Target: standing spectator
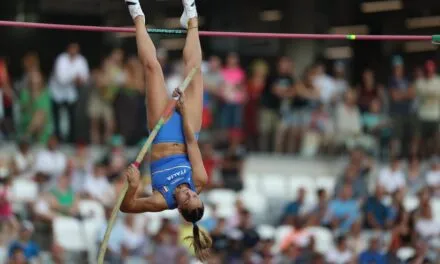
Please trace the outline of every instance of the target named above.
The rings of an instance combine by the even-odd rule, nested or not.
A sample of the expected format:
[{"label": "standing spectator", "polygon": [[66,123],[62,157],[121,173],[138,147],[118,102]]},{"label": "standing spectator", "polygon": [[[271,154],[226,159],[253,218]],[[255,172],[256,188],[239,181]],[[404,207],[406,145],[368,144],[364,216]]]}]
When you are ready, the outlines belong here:
[{"label": "standing spectator", "polygon": [[326,72],[326,69],[324,64],[323,63],[319,63],[314,66],[315,75],[313,81],[314,86],[318,89],[320,96],[320,100],[323,105],[328,106],[330,105],[333,99],[336,95],[336,88],[335,83],[333,77],[329,76]]},{"label": "standing spectator", "polygon": [[218,100],[221,95],[222,86],[224,85],[224,78],[221,69],[221,61],[219,57],[215,56],[211,56],[209,59],[208,69],[206,73],[203,74],[203,79],[205,87],[205,98],[206,106],[204,103],[204,109],[205,115],[210,115],[214,120],[213,125],[220,122],[219,116],[220,112],[220,106]]},{"label": "standing spectator", "polygon": [[23,75],[22,76],[14,85],[14,87],[15,91],[19,93],[22,90],[28,88],[29,80],[29,76],[32,72],[36,71],[39,72],[41,71],[40,66],[40,62],[38,54],[34,52],[29,52],[27,53],[26,53],[22,60]]},{"label": "standing spectator", "polygon": [[407,194],[410,195],[416,196],[419,191],[425,186],[425,181],[422,175],[422,171],[419,158],[415,156],[412,156],[408,161],[408,167],[406,173],[406,185],[408,186],[407,190]]},{"label": "standing spectator", "polygon": [[391,226],[392,221],[391,216],[391,208],[388,208],[382,201],[384,197],[385,193],[384,189],[381,185],[377,185],[375,191],[374,195],[369,197],[366,201],[363,208],[365,215],[365,226],[367,229],[384,230]]},{"label": "standing spectator", "polygon": [[223,126],[223,128],[228,130],[233,129],[241,129],[242,127],[243,104],[246,99],[246,92],[244,87],[245,77],[246,79],[245,73],[241,67],[239,59],[238,54],[234,53],[230,53],[226,59],[226,63],[225,68],[221,71],[225,82],[223,88],[221,92],[224,104],[222,108],[222,118],[221,122]]},{"label": "standing spectator", "polygon": [[333,72],[334,70],[334,76],[333,74],[335,90],[333,94],[332,100],[332,104],[337,104],[341,102],[345,93],[349,88],[349,84],[346,78],[345,65],[342,61],[337,61],[334,65]]},{"label": "standing spectator", "polygon": [[361,113],[367,112],[373,100],[377,99],[381,100],[382,88],[376,81],[374,72],[370,69],[365,69],[362,75],[362,79],[361,84],[357,87],[358,93],[358,103]]},{"label": "standing spectator", "polygon": [[352,198],[361,201],[367,198],[368,194],[368,187],[365,178],[361,175],[359,167],[355,164],[349,164],[346,169],[343,176],[339,178],[336,184],[334,194],[338,194],[342,191],[343,187],[347,184],[351,186],[352,190]]},{"label": "standing spectator", "polygon": [[408,144],[405,143],[410,141],[412,136],[411,134],[412,128],[415,124],[414,110],[414,100],[416,96],[415,88],[414,87],[405,76],[403,60],[399,55],[393,59],[393,75],[389,82],[389,90],[391,102],[390,105],[390,114],[393,121],[393,131],[397,140],[402,143],[402,155],[408,155]]},{"label": "standing spectator", "polygon": [[9,257],[12,257],[16,251],[18,249],[22,250],[25,257],[30,263],[39,262],[39,258],[40,250],[39,246],[31,239],[34,231],[34,227],[32,223],[28,221],[23,221],[20,227],[20,231],[17,240],[13,241],[9,246]]},{"label": "standing spectator", "polygon": [[37,174],[37,179],[40,175],[45,181],[50,180],[52,183],[55,182],[55,178],[59,176],[64,172],[67,167],[67,158],[65,154],[61,152],[58,148],[58,138],[54,135],[49,138],[47,144],[47,148],[40,151],[36,154],[35,171],[38,175]]},{"label": "standing spectator", "polygon": [[379,173],[378,184],[382,186],[385,189],[386,193],[390,194],[398,190],[406,187],[406,183],[404,173],[401,167],[401,163],[399,158],[395,157],[391,159],[391,161],[389,166],[382,168]]},{"label": "standing spectator", "polygon": [[246,88],[248,99],[245,106],[244,120],[245,128],[246,143],[247,147],[251,150],[257,150],[258,140],[258,117],[260,109],[260,105],[259,104],[263,90],[266,84],[266,80],[268,71],[268,67],[264,61],[257,61],[252,64],[250,76],[247,81]]},{"label": "standing spectator", "polygon": [[33,139],[37,142],[46,144],[53,132],[53,124],[51,107],[50,96],[49,92],[46,88],[40,72],[34,71],[29,73],[28,78],[28,86],[20,91],[20,101],[19,101],[21,113],[20,124],[18,131],[22,136],[28,137]]},{"label": "standing spectator", "polygon": [[380,242],[379,238],[375,237],[374,237],[370,239],[370,245],[368,249],[362,253],[360,255],[358,261],[359,264],[368,264],[372,263],[379,264],[385,264],[387,263],[385,257],[385,255],[381,253],[380,246]]},{"label": "standing spectator", "polygon": [[52,101],[52,107],[55,126],[55,132],[58,137],[64,139],[61,134],[60,119],[61,109],[65,108],[67,110],[69,118],[69,128],[67,134],[67,140],[70,142],[74,142],[75,138],[75,109],[78,98],[78,89],[85,85],[89,78],[89,69],[87,61],[80,53],[80,47],[78,43],[71,43],[68,46],[66,51],[58,56],[55,62],[53,73],[49,85]]},{"label": "standing spectator", "polygon": [[211,142],[204,142],[200,144],[201,146],[200,148],[202,156],[203,164],[205,168],[208,177],[207,188],[216,186],[215,179],[213,179],[214,173],[217,169],[220,164],[221,160],[215,154],[213,146]]},{"label": "standing spectator", "polygon": [[230,145],[225,154],[222,162],[222,166],[221,171],[224,187],[230,189],[238,191],[242,189],[243,187],[242,171],[243,169],[245,154],[246,154],[245,150],[240,143],[241,139],[236,136],[232,136],[230,140]]},{"label": "standing spectator", "polygon": [[426,73],[426,78],[418,82],[416,88],[419,101],[419,108],[418,115],[420,122],[421,137],[424,143],[422,146],[426,146],[425,148],[425,152],[427,151],[431,152],[434,144],[433,139],[434,135],[438,132],[438,128],[440,120],[440,77],[437,75],[435,61],[430,60],[425,63]]},{"label": "standing spectator", "polygon": [[345,144],[349,148],[356,144],[357,138],[361,135],[362,131],[361,122],[361,117],[359,109],[356,103],[356,92],[350,90],[345,93],[344,102],[338,105],[336,111],[336,125],[335,123],[337,137],[336,139],[339,144]]},{"label": "standing spectator", "polygon": [[329,202],[327,214],[324,219],[324,222],[331,227],[344,233],[348,231],[353,223],[360,217],[359,206],[359,202],[356,200],[351,198],[352,196],[352,189],[349,184],[345,184],[340,193],[338,193],[336,198]]},{"label": "standing spectator", "polygon": [[440,197],[440,157],[436,157],[432,159],[431,164],[431,169],[427,172],[426,176],[426,180],[427,184],[435,196]]},{"label": "standing spectator", "polygon": [[353,254],[350,250],[347,245],[347,240],[345,236],[338,236],[335,241],[336,247],[328,252],[326,257],[327,263],[332,264],[349,264],[353,261],[355,256]]},{"label": "standing spectator", "polygon": [[0,58],[0,139],[4,133],[8,137],[12,134],[14,129],[13,124],[13,100],[14,96],[13,91],[10,84],[9,75],[6,62],[4,59]]}]

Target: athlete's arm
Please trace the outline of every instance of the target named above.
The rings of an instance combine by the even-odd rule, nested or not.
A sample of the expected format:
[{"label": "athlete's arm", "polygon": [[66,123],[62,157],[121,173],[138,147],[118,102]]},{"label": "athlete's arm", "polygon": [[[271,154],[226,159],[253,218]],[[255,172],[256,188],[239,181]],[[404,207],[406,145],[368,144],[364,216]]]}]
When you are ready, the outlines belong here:
[{"label": "athlete's arm", "polygon": [[175,94],[177,93],[180,97],[178,102],[177,107],[181,114],[183,119],[183,128],[186,145],[187,151],[188,156],[191,164],[192,170],[192,177],[196,187],[198,194],[203,190],[207,183],[208,179],[205,168],[204,168],[202,156],[199,147],[194,131],[190,122],[186,108],[184,102],[184,96],[182,92],[176,89]]},{"label": "athlete's arm", "polygon": [[157,212],[162,211],[167,209],[166,201],[164,199],[160,194],[156,193],[149,197],[145,197],[141,198],[138,197],[139,193],[140,185],[140,174],[138,169],[132,165],[126,170],[125,175],[129,184],[127,192],[125,196],[121,205],[120,210],[125,213],[132,213],[153,212]]}]

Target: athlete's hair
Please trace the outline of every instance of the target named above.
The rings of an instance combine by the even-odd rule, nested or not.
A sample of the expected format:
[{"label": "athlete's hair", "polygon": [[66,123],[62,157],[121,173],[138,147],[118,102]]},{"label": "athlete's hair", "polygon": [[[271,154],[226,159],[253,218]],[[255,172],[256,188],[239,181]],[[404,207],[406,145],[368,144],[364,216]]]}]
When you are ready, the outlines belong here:
[{"label": "athlete's hair", "polygon": [[204,206],[202,203],[202,206],[192,210],[184,209],[181,210],[181,214],[186,221],[193,224],[193,235],[185,238],[185,240],[191,240],[191,243],[194,248],[195,254],[197,258],[201,261],[206,261],[210,254],[210,249],[212,245],[212,241],[208,233],[200,229],[196,223],[198,221],[203,217],[204,211]]}]

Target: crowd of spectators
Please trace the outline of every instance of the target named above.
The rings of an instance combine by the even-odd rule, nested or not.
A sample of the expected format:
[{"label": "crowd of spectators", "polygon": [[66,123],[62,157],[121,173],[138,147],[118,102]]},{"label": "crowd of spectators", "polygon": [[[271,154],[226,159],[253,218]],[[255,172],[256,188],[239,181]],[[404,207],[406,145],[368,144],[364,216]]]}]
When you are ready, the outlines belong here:
[{"label": "crowd of spectators", "polygon": [[[307,200],[307,186],[290,192],[298,198],[289,202],[285,196],[286,205],[279,219],[258,223],[258,217],[238,199],[233,214],[224,214],[215,204],[207,204],[212,212],[200,225],[212,234],[214,245],[209,263],[398,263],[408,253],[407,263],[433,263],[440,258],[440,221],[434,206],[440,194],[440,159],[435,156],[439,152],[440,82],[435,63],[429,60],[410,75],[402,57],[396,56],[391,63],[392,75],[384,85],[376,79],[374,69],[365,69],[358,84],[352,85],[347,76],[347,64],[337,61],[329,72],[321,61],[307,67],[303,73],[296,72],[294,61],[287,57],[281,57],[274,68],[262,59],[255,60],[246,70],[240,63],[239,54],[231,53],[224,58],[210,56],[203,64],[205,90],[202,131],[200,145],[209,179],[210,189],[223,188],[239,192],[243,189],[243,165],[248,152],[272,152],[313,157],[319,154],[337,155],[350,153],[347,164],[331,190],[318,189],[313,203]],[[23,76],[18,80],[10,80],[5,62],[0,60],[0,140],[10,140],[16,143],[18,152],[0,159],[0,248],[10,263],[47,263],[49,258],[56,263],[64,263],[68,254],[54,239],[53,220],[61,216],[68,216],[82,221],[86,216],[79,211],[81,201],[96,201],[103,206],[108,217],[125,180],[121,175],[131,158],[126,151],[126,145],[137,146],[148,135],[146,115],[143,69],[137,57],[127,57],[121,49],[114,49],[97,68],[90,69],[77,43],[72,43],[57,57],[51,74],[42,74],[37,53],[28,53],[23,59]],[[116,222],[106,258],[111,263],[192,263],[194,253],[183,238],[191,232],[191,225],[178,218],[164,217],[156,231],[149,228],[149,224],[138,225],[138,218],[149,218],[142,215],[124,215]],[[159,48],[158,55],[164,71],[169,94],[183,81],[181,61],[170,62],[165,50]],[[32,181],[38,185],[38,200],[16,202],[13,194],[13,181]],[[322,233],[329,232],[334,247],[321,251],[317,246],[322,238],[311,231],[318,226]],[[259,228],[261,224],[288,228],[283,237]],[[107,146],[107,152],[97,157],[91,156],[90,149],[95,146]],[[73,153],[68,154],[60,149],[59,142],[73,146]],[[145,177],[145,195],[150,193],[149,177]],[[407,197],[418,197],[412,206],[405,202]],[[90,129],[86,136],[78,134],[84,128]],[[142,172],[147,176],[149,171],[146,165]],[[88,119],[88,125],[77,128]],[[36,150],[35,145],[44,146]]]}]

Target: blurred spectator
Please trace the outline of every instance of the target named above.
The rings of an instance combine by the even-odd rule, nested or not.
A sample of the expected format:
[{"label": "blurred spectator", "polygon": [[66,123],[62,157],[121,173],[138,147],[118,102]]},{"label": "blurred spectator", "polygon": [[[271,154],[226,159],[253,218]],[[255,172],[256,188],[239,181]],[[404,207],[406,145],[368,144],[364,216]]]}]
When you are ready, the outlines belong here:
[{"label": "blurred spectator", "polygon": [[122,244],[125,252],[126,257],[128,262],[145,262],[145,259],[149,256],[151,249],[149,248],[153,245],[149,245],[148,237],[147,234],[137,232],[135,228],[135,215],[131,214],[126,214],[124,221],[124,236]]},{"label": "blurred spectator", "polygon": [[225,66],[222,72],[224,80],[224,84],[223,88],[221,92],[223,101],[224,103],[222,108],[221,119],[222,127],[226,129],[242,129],[242,121],[243,109],[242,105],[245,101],[247,96],[244,86],[246,76],[243,70],[240,65],[238,54],[234,53],[230,53],[227,57]]},{"label": "blurred spectator", "polygon": [[407,188],[407,194],[415,196],[425,185],[426,184],[422,174],[422,171],[419,158],[415,156],[412,156],[408,161],[408,166],[406,174]]},{"label": "blurred spectator", "polygon": [[438,125],[440,121],[440,90],[437,88],[440,87],[440,77],[437,75],[435,62],[431,60],[428,60],[425,65],[426,73],[426,77],[417,83],[417,87],[416,88],[419,101],[419,108],[418,115],[420,122],[421,137],[426,144],[422,144],[427,148],[432,148],[432,139],[434,135],[438,132]]},{"label": "blurred spectator", "polygon": [[346,184],[350,185],[352,189],[352,198],[357,200],[361,200],[365,199],[368,195],[368,187],[364,177],[361,176],[359,168],[355,164],[351,164],[347,166],[347,167],[342,177],[339,178],[336,184],[334,193],[339,194],[342,190]]},{"label": "blurred spectator", "polygon": [[426,182],[429,187],[434,195],[438,197],[440,197],[440,158],[438,157],[434,157],[431,161],[431,166],[430,170],[426,173]]},{"label": "blurred spectator", "polygon": [[224,78],[221,69],[221,61],[219,57],[215,56],[211,56],[209,59],[208,71],[203,74],[203,79],[205,87],[205,100],[204,109],[205,115],[210,115],[214,120],[213,124],[217,129],[217,125],[220,121],[219,116],[221,109],[218,100],[220,98],[222,89],[224,84]]},{"label": "blurred spectator", "polygon": [[187,250],[179,244],[180,240],[179,239],[179,235],[175,229],[171,224],[169,220],[165,220],[155,238],[155,245],[156,243],[155,249],[153,252],[153,263],[174,263],[177,257],[181,252]]},{"label": "blurred spectator", "polygon": [[28,262],[25,255],[24,250],[20,248],[15,248],[11,255],[6,263],[9,264],[28,264]]},{"label": "blurred spectator", "polygon": [[21,113],[20,124],[18,128],[19,135],[34,139],[34,141],[41,143],[46,144],[53,132],[51,104],[49,92],[46,88],[40,72],[34,71],[28,73],[28,86],[20,91],[20,99],[19,101]]},{"label": "blurred spectator", "polygon": [[333,135],[333,123],[330,115],[325,109],[323,104],[319,104],[313,111],[311,114],[310,121],[304,136],[301,152],[303,156],[313,156],[317,154],[321,147],[325,146],[329,146],[330,140]]},{"label": "blurred spectator", "polygon": [[30,142],[28,139],[24,138],[18,141],[18,151],[15,155],[14,154],[12,168],[13,166],[13,174],[16,176],[30,179],[34,176],[34,172],[33,172],[35,160],[35,158],[31,150]]},{"label": "blurred spectator", "polygon": [[241,232],[243,236],[242,239],[242,243],[245,249],[251,249],[255,247],[259,243],[260,239],[259,235],[257,232],[255,224],[253,223],[252,214],[247,210],[245,209],[241,211],[240,216],[239,223],[237,227],[237,229]]},{"label": "blurred spectator", "polygon": [[431,205],[428,203],[420,206],[420,213],[415,223],[415,230],[419,239],[426,242],[432,246],[434,246],[437,240],[440,235],[440,222],[434,218]]},{"label": "blurred spectator", "polygon": [[323,63],[319,63],[314,66],[315,75],[313,79],[313,85],[318,89],[320,96],[320,102],[326,106],[330,105],[330,104],[336,96],[337,94],[335,83],[333,77],[332,77],[327,74],[325,65]]},{"label": "blurred spectator", "polygon": [[258,126],[258,117],[260,109],[260,104],[261,98],[266,82],[268,71],[268,67],[265,61],[259,60],[251,64],[250,75],[246,83],[247,99],[244,114],[245,133],[246,139],[246,144],[249,149],[255,151],[258,149]]},{"label": "blurred spectator", "polygon": [[[121,218],[117,218],[112,229],[112,231],[109,238],[108,243],[106,254],[104,259],[107,263],[112,264],[116,264],[123,263],[122,255],[125,232],[123,220]],[[102,226],[99,232],[98,239],[99,239],[98,243],[101,243],[104,237],[108,222],[105,222]],[[105,212],[107,221],[110,219],[112,208],[106,208]]]},{"label": "blurred spectator", "polygon": [[0,58],[0,139],[3,135],[8,137],[11,136],[14,130],[13,121],[13,102],[14,96],[13,91],[11,87],[7,65],[4,59]]},{"label": "blurred spectator", "polygon": [[367,248],[367,241],[365,240],[365,236],[363,236],[363,220],[364,219],[360,218],[354,222],[351,227],[349,232],[347,234],[347,244],[350,250],[357,256]]},{"label": "blurred spectator", "polygon": [[382,186],[388,194],[390,194],[398,190],[406,187],[406,182],[404,173],[401,167],[401,162],[399,157],[393,157],[391,161],[389,166],[382,168],[379,173],[378,184]]},{"label": "blurred spectator", "polygon": [[414,116],[416,91],[405,75],[403,60],[400,56],[393,57],[393,74],[389,82],[389,89],[391,102],[390,105],[390,115],[393,121],[393,131],[395,136],[402,144],[402,155],[408,155],[408,144],[405,142],[409,142],[412,136],[412,128],[415,124],[415,118]]},{"label": "blurred spectator", "polygon": [[44,182],[48,181],[54,183],[56,177],[60,176],[65,170],[67,166],[67,158],[65,154],[61,152],[58,148],[58,138],[52,134],[47,143],[47,148],[40,151],[36,154],[35,165],[35,170],[37,174],[37,180]]},{"label": "blurred spectator", "polygon": [[107,171],[107,176],[110,182],[111,182],[120,176],[120,175],[125,169],[127,165],[127,159],[125,151],[124,143],[124,139],[120,136],[115,135],[111,139],[110,146],[110,150],[105,157],[103,162],[108,166]]},{"label": "blurred spectator", "polygon": [[216,156],[214,152],[214,148],[211,142],[202,142],[200,147],[201,152],[203,161],[203,164],[208,177],[208,181],[207,183],[208,187],[215,187],[216,183],[215,179],[213,179],[214,173],[218,168],[220,165],[221,167],[221,162],[220,158]]},{"label": "blurred spectator", "polygon": [[18,224],[15,216],[13,212],[13,204],[11,188],[12,176],[8,167],[0,163],[0,232],[0,239],[2,238],[1,236],[5,235],[7,240],[16,235],[17,227],[18,229]]},{"label": "blurred spectator", "polygon": [[40,61],[39,56],[37,53],[33,52],[29,52],[24,55],[22,62],[23,74],[22,76],[19,80],[15,82],[14,89],[19,93],[24,89],[28,88],[29,80],[29,76],[31,73],[36,71],[39,72],[41,71],[40,66]]},{"label": "blurred spectator", "polygon": [[385,255],[381,253],[380,246],[380,242],[379,238],[375,237],[374,237],[370,239],[370,244],[369,249],[360,254],[358,261],[359,264],[368,264],[372,263],[379,264],[386,264],[387,262],[385,258]]},{"label": "blurred spectator", "polygon": [[57,178],[57,185],[51,188],[50,193],[51,194],[50,205],[51,209],[61,215],[68,216],[75,216],[78,214],[79,210],[78,206],[79,198],[74,192],[71,186],[70,177],[66,175],[63,175]]},{"label": "blurred spectator", "polygon": [[355,141],[358,136],[361,135],[361,117],[360,112],[356,104],[356,94],[353,90],[348,90],[345,95],[343,103],[338,105],[336,111],[336,125],[337,141],[340,143],[348,143]]},{"label": "blurred spectator", "polygon": [[326,259],[329,264],[348,264],[353,263],[354,259],[355,256],[353,254],[349,249],[347,245],[346,237],[344,236],[338,236],[335,241],[336,247],[328,252],[326,256]]},{"label": "blurred spectator", "polygon": [[230,144],[224,155],[223,160],[221,164],[221,173],[224,187],[230,189],[238,191],[243,188],[243,177],[242,173],[245,155],[246,155],[246,151],[241,144],[241,138],[237,136],[231,136],[230,140]]},{"label": "blurred spectator", "polygon": [[93,165],[94,161],[90,154],[89,148],[86,146],[81,144],[77,144],[75,151],[75,155],[72,159],[73,166],[72,179],[72,184],[73,190],[77,193],[82,194],[84,190],[85,183],[87,178],[93,171]]},{"label": "blurred spectator", "polygon": [[392,221],[391,208],[389,208],[383,203],[383,199],[385,194],[385,190],[381,185],[377,185],[375,191],[374,195],[369,197],[366,201],[363,208],[365,215],[365,228],[369,229],[382,230],[386,229],[391,226]]},{"label": "blurred spectator", "polygon": [[374,72],[370,69],[365,69],[362,74],[362,78],[361,83],[357,88],[358,92],[358,104],[360,112],[363,113],[368,111],[373,100],[378,100],[382,101],[382,88],[376,81]]},{"label": "blurred spectator", "polygon": [[228,243],[228,239],[226,227],[226,219],[222,217],[219,217],[216,226],[211,232],[210,234],[213,242],[213,248],[214,252],[223,252],[227,250]]},{"label": "blurred spectator", "polygon": [[292,231],[287,235],[281,241],[280,249],[283,251],[288,249],[293,243],[297,249],[302,250],[308,247],[311,242],[313,239],[312,235],[306,228],[305,218],[301,217],[298,217],[292,220],[291,223],[293,227]]},{"label": "blurred spectator", "polygon": [[165,81],[168,94],[171,96],[173,91],[182,83],[185,77],[184,74],[184,65],[183,61],[179,60],[173,62],[170,74],[167,76]]},{"label": "blurred spectator", "polygon": [[305,188],[299,188],[297,191],[297,196],[295,201],[290,202],[285,206],[284,211],[282,215],[280,223],[282,224],[286,224],[290,222],[300,215],[302,207],[304,204],[306,193],[306,192]]},{"label": "blurred spectator", "polygon": [[352,196],[352,189],[349,184],[345,184],[338,195],[338,197],[334,199],[329,202],[327,214],[325,218],[324,222],[333,229],[338,230],[344,233],[348,231],[353,223],[360,217],[359,206],[359,202],[356,200],[351,198]]},{"label": "blurred spectator", "polygon": [[20,231],[17,239],[11,242],[9,246],[9,257],[12,258],[16,254],[17,250],[21,250],[23,252],[25,259],[31,263],[39,263],[39,259],[40,249],[38,245],[31,239],[34,231],[34,225],[29,221],[23,221],[20,227]]},{"label": "blurred spectator", "polygon": [[[390,120],[382,113],[380,100],[376,99],[371,102],[370,108],[368,112],[364,112],[362,116],[362,123],[367,133],[376,138],[376,141],[379,142],[380,150],[384,149],[384,148],[388,146],[392,133],[390,125]],[[381,157],[384,158],[385,156],[381,150]]]},{"label": "blurred spectator", "polygon": [[75,142],[75,111],[78,98],[78,89],[85,85],[89,78],[89,70],[87,61],[80,53],[80,47],[78,43],[71,43],[68,46],[66,51],[58,56],[55,62],[53,74],[49,83],[49,87],[52,100],[52,108],[56,135],[61,139],[65,139],[61,132],[60,121],[61,109],[67,109],[69,125],[68,131],[66,136],[69,142]]},{"label": "blurred spectator", "polygon": [[333,67],[334,76],[333,74],[335,90],[333,94],[332,101],[333,104],[337,104],[342,101],[344,93],[349,89],[349,84],[346,78],[346,68],[345,70],[346,65],[341,61],[336,61]]},{"label": "blurred spectator", "polygon": [[279,112],[281,115],[281,120],[276,129],[275,146],[275,151],[280,152],[292,152],[295,141],[295,130],[302,124],[297,124],[295,118],[295,113],[292,109],[293,98],[295,94],[295,87],[296,79],[295,81],[294,63],[289,57],[282,57],[278,62],[277,75],[270,79],[272,92],[281,99],[280,104]]},{"label": "blurred spectator", "polygon": [[[90,136],[92,144],[101,144],[107,142],[111,136],[114,130],[114,118],[113,109],[111,104],[114,96],[110,91],[110,86],[108,78],[105,73],[103,69],[97,69],[92,72],[92,81],[93,89],[89,98],[88,113],[91,119],[90,132]],[[102,137],[100,131],[100,126],[102,120],[104,127],[104,134]]]},{"label": "blurred spectator", "polygon": [[85,181],[84,187],[84,191],[92,198],[98,201],[102,204],[109,206],[113,205],[113,200],[115,195],[112,187],[108,181],[106,174],[107,170],[105,165],[101,163],[96,163],[92,174],[87,177]]},{"label": "blurred spectator", "polygon": [[312,211],[311,214],[312,218],[311,219],[311,225],[315,225],[317,226],[325,224],[323,222],[324,218],[327,214],[328,202],[328,197],[326,190],[322,188],[321,188],[316,191],[317,200],[318,202],[316,206]]}]

